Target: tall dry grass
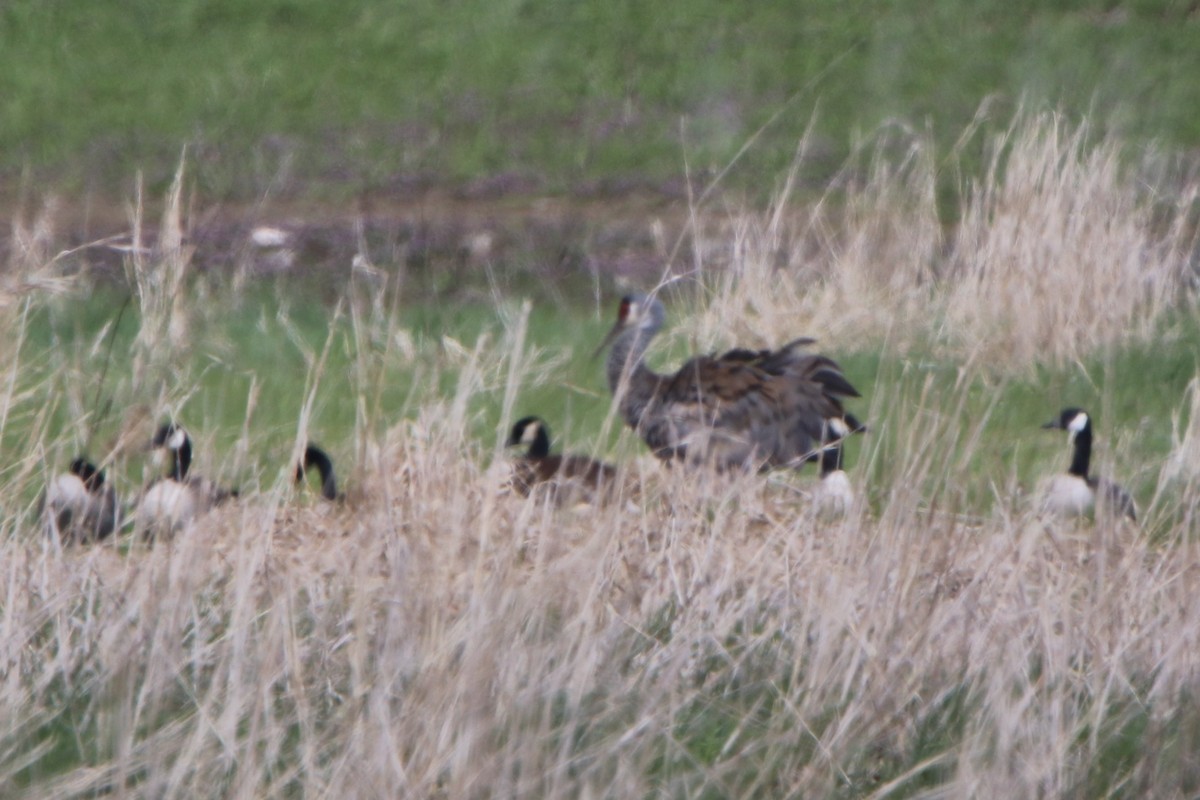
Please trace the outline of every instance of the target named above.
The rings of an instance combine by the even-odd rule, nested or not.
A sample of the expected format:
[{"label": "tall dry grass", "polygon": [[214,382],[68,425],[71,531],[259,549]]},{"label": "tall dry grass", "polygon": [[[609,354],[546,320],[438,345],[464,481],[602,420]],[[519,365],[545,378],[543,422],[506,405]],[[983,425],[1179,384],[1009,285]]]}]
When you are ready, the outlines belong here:
[{"label": "tall dry grass", "polygon": [[[1051,113],[1020,112],[1006,130],[984,139],[988,167],[980,177],[964,181],[950,219],[938,208],[939,173],[953,170],[955,156],[939,158],[925,134],[897,127],[882,131],[831,185],[821,201],[798,212],[791,207],[789,181],[769,214],[734,215],[720,243],[733,242],[730,267],[705,282],[703,307],[688,332],[701,342],[715,331],[770,340],[797,330],[820,332],[823,341],[842,348],[859,348],[885,341],[900,351],[938,350],[961,360],[983,359],[998,373],[1022,372],[1035,363],[1063,365],[1105,346],[1151,338],[1163,313],[1177,304],[1195,280],[1197,184],[1164,174],[1165,156],[1134,154],[1121,141]],[[972,131],[963,140],[973,142],[986,134]]]},{"label": "tall dry grass", "polygon": [[185,164],[182,159],[165,199],[161,223],[154,238],[149,240],[144,230],[144,201],[140,180],[134,208],[130,209],[131,239],[126,265],[126,279],[132,289],[141,314],[138,334],[133,347],[132,381],[136,390],[154,392],[157,404],[165,403],[172,384],[188,384],[188,376],[178,374],[178,366],[187,362],[183,356],[189,343],[190,315],[194,312],[195,302],[189,303],[187,277],[191,261],[191,247],[185,239],[186,215],[183,202]]},{"label": "tall dry grass", "polygon": [[[930,157],[915,149],[898,164],[871,168],[860,197],[848,188],[843,230],[819,207],[797,234],[780,215],[745,223],[734,240],[736,261],[704,315],[679,327],[705,342],[742,332],[773,341],[827,322],[835,340],[917,341],[930,327],[959,358],[964,378],[948,397],[929,392],[921,381],[867,387],[871,419],[899,430],[895,451],[868,442],[862,460],[876,480],[869,503],[832,522],[811,513],[804,496],[812,478],[705,475],[661,468],[644,454],[623,463],[635,491],[599,508],[564,508],[503,494],[499,443],[471,437],[473,399],[514,395],[522,382],[545,378],[521,311],[506,317],[502,334],[449,350],[460,377],[452,394],[416,389],[410,415],[379,436],[367,355],[351,380],[361,408],[350,502],[342,508],[295,496],[286,471],[261,476],[263,489],[200,520],[187,534],[157,544],[63,549],[37,534],[35,519],[11,513],[0,546],[0,795],[15,797],[836,797],[1189,797],[1200,783],[1200,713],[1195,700],[1200,674],[1200,550],[1189,532],[1200,502],[1193,477],[1147,509],[1145,528],[1105,522],[1072,526],[1041,521],[1017,495],[1015,475],[997,475],[993,511],[974,514],[962,490],[961,466],[981,447],[987,420],[960,418],[970,379],[997,366],[966,341],[994,329],[994,317],[954,317],[988,276],[938,259],[945,246],[930,204]],[[1127,331],[1068,314],[1056,318],[1079,334],[1046,358],[1063,358]],[[353,306],[356,340],[393,343],[396,319]],[[1113,310],[1139,320],[1177,292],[1178,265],[1172,260],[1168,286]],[[1188,471],[1195,415],[1181,405],[1175,445]],[[1004,235],[974,232],[983,260],[1006,264]],[[866,291],[881,302],[874,314],[822,306],[820,298],[850,303]],[[1034,120],[1013,136],[1043,143],[1046,122]],[[1010,233],[1058,238],[1062,227],[1033,225]],[[1046,306],[1032,301],[1008,311],[1028,323]],[[1080,258],[1060,261],[1086,278],[1094,262]],[[312,392],[321,390],[320,354],[312,353]],[[1032,253],[1053,251],[1050,241],[1021,245]],[[1078,160],[1073,144],[1062,147],[1060,163]],[[1013,344],[1014,364],[1033,356]],[[5,361],[7,380],[22,365]]]}]

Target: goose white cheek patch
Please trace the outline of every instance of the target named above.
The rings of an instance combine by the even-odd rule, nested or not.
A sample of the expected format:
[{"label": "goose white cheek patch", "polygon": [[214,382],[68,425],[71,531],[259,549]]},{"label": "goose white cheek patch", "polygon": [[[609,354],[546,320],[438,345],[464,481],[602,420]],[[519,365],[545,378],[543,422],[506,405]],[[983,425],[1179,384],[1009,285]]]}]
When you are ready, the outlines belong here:
[{"label": "goose white cheek patch", "polygon": [[1071,421],[1068,425],[1068,429],[1071,433],[1076,434],[1082,432],[1086,427],[1089,421],[1087,413],[1078,413]]},{"label": "goose white cheek patch", "polygon": [[167,441],[167,447],[172,450],[179,450],[183,446],[186,436],[186,435],[182,429],[177,429]]}]

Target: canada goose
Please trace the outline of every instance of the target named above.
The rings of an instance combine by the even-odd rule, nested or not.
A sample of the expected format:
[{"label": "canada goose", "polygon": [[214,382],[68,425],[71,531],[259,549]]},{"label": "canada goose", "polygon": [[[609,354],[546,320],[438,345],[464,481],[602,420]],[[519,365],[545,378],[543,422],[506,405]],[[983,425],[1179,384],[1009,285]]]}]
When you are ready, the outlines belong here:
[{"label": "canada goose", "polygon": [[119,510],[115,490],[106,482],[104,473],[82,456],[72,461],[67,472],[55,476],[46,487],[39,502],[39,513],[44,518],[48,534],[59,536],[64,543],[81,543],[100,540],[112,534],[119,522]]},{"label": "canada goose", "polygon": [[606,493],[615,488],[618,475],[616,467],[582,455],[550,454],[549,430],[542,419],[529,415],[515,423],[505,445],[509,447],[527,445],[529,449],[513,463],[512,487],[522,496],[528,496],[537,486],[550,486],[555,493],[568,486],[577,490],[581,496],[591,496],[596,492]]},{"label": "canada goose", "polygon": [[776,350],[734,349],[720,356],[707,355],[691,358],[675,374],[658,375],[645,366],[643,358],[648,345],[664,324],[666,311],[657,299],[636,293],[622,298],[616,323],[597,352],[611,345],[606,367],[608,382],[627,424],[637,431],[660,459],[713,464],[719,468],[746,467],[798,467],[818,459],[827,429],[833,421],[845,419],[842,398],[860,396],[833,359],[800,351],[815,340],[799,338]]},{"label": "canada goose", "polygon": [[1124,488],[1110,481],[1088,475],[1093,435],[1092,423],[1088,414],[1080,408],[1067,408],[1055,419],[1042,425],[1043,429],[1060,429],[1068,432],[1068,441],[1073,443],[1073,458],[1067,473],[1054,476],[1046,485],[1043,500],[1043,509],[1051,513],[1066,516],[1079,516],[1098,506],[1098,510],[1123,515],[1136,521],[1136,509],[1132,497]]},{"label": "canada goose", "polygon": [[846,414],[843,419],[831,421],[828,427],[824,446],[819,457],[820,479],[814,492],[813,501],[814,509],[820,514],[830,516],[843,516],[852,506],[855,500],[855,494],[848,476],[844,469],[844,446],[846,437],[856,433],[866,433],[867,427],[851,414]]},{"label": "canada goose", "polygon": [[178,530],[212,507],[238,495],[237,491],[223,488],[205,478],[189,474],[192,454],[191,438],[183,428],[172,422],[159,427],[150,444],[153,449],[166,451],[171,460],[167,475],[152,482],[143,495],[137,507],[137,524],[148,532],[164,529],[172,531]]},{"label": "canada goose", "polygon": [[310,441],[306,447],[302,460],[296,467],[295,474],[295,480],[298,484],[303,482],[308,470],[315,467],[321,478],[321,493],[326,500],[336,501],[344,500],[344,495],[339,493],[332,461],[328,454],[321,448]]}]

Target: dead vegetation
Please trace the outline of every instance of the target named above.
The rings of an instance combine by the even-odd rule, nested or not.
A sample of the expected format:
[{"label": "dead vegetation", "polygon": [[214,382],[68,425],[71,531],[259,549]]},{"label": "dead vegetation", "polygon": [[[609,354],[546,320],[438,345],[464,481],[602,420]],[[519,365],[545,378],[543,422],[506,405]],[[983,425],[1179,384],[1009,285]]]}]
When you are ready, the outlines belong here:
[{"label": "dead vegetation", "polygon": [[[0,793],[13,797],[348,797],[875,797],[1190,796],[1200,784],[1198,682],[1200,671],[1200,549],[1191,533],[1197,513],[1194,397],[1180,407],[1171,459],[1143,526],[1041,521],[1007,476],[997,476],[996,501],[986,516],[965,509],[955,472],[979,443],[985,419],[961,426],[961,396],[921,397],[912,417],[888,418],[895,387],[865,386],[875,419],[903,425],[901,458],[868,444],[858,475],[872,474],[871,500],[837,521],[814,516],[804,498],[812,476],[715,476],[663,469],[646,455],[623,462],[640,489],[603,506],[566,508],[502,493],[501,438],[490,451],[469,435],[469,399],[499,389],[510,417],[514,387],[538,371],[525,340],[524,310],[501,337],[462,353],[457,391],[420,396],[417,412],[378,438],[360,431],[354,489],[343,507],[296,496],[287,473],[261,476],[264,490],[211,513],[171,542],[64,549],[40,536],[30,511],[5,502],[0,564]],[[1145,225],[1129,185],[1104,147],[1091,151],[1050,117],[1016,127],[1005,163],[972,198],[945,270],[931,267],[944,247],[928,194],[929,156],[918,153],[894,169],[877,164],[838,231],[820,213],[798,233],[774,218],[748,219],[734,241],[737,269],[711,276],[712,302],[679,326],[698,341],[826,328],[832,340],[934,342],[959,358],[964,376],[999,367],[1072,358],[1118,337],[1149,334],[1155,316],[1180,300],[1185,229]],[[351,310],[358,337],[390,321]],[[15,498],[38,474],[28,466],[8,488]],[[1053,276],[1021,295],[1042,264]],[[1063,307],[1053,294],[1089,283]],[[1079,204],[1071,184],[1105,201]],[[315,392],[322,357],[313,353]]]}]

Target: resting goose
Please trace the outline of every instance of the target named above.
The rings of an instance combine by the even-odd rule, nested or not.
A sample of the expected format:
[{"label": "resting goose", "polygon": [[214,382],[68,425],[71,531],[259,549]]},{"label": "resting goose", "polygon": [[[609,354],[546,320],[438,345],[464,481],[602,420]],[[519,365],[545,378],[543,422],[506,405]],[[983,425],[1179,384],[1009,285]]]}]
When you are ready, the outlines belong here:
[{"label": "resting goose", "polygon": [[39,502],[39,510],[49,534],[59,536],[64,543],[81,543],[100,540],[112,534],[118,524],[120,514],[115,491],[106,481],[104,473],[82,456],[72,461],[67,472],[55,476],[48,484]]},{"label": "resting goose", "polygon": [[1069,442],[1073,444],[1073,458],[1067,473],[1054,476],[1045,486],[1041,508],[1050,513],[1063,516],[1080,516],[1094,509],[1136,520],[1136,508],[1130,493],[1116,483],[1089,475],[1090,458],[1093,438],[1092,422],[1088,414],[1080,408],[1067,408],[1055,419],[1042,425],[1043,429],[1059,429],[1067,431]]},{"label": "resting goose", "polygon": [[159,428],[152,440],[151,447],[157,450],[165,450],[171,462],[166,476],[155,480],[145,491],[137,507],[138,526],[152,534],[158,530],[177,531],[210,508],[238,494],[236,490],[226,489],[205,478],[190,473],[192,454],[191,440],[185,429],[174,423],[168,423]]},{"label": "resting goose", "polygon": [[513,465],[512,486],[520,496],[527,496],[539,486],[550,486],[556,494],[567,486],[577,489],[583,497],[611,491],[616,486],[618,473],[612,465],[582,455],[566,454],[551,454],[549,431],[544,421],[534,416],[528,416],[515,423],[505,444],[509,447],[527,445],[527,451],[515,460]]}]

